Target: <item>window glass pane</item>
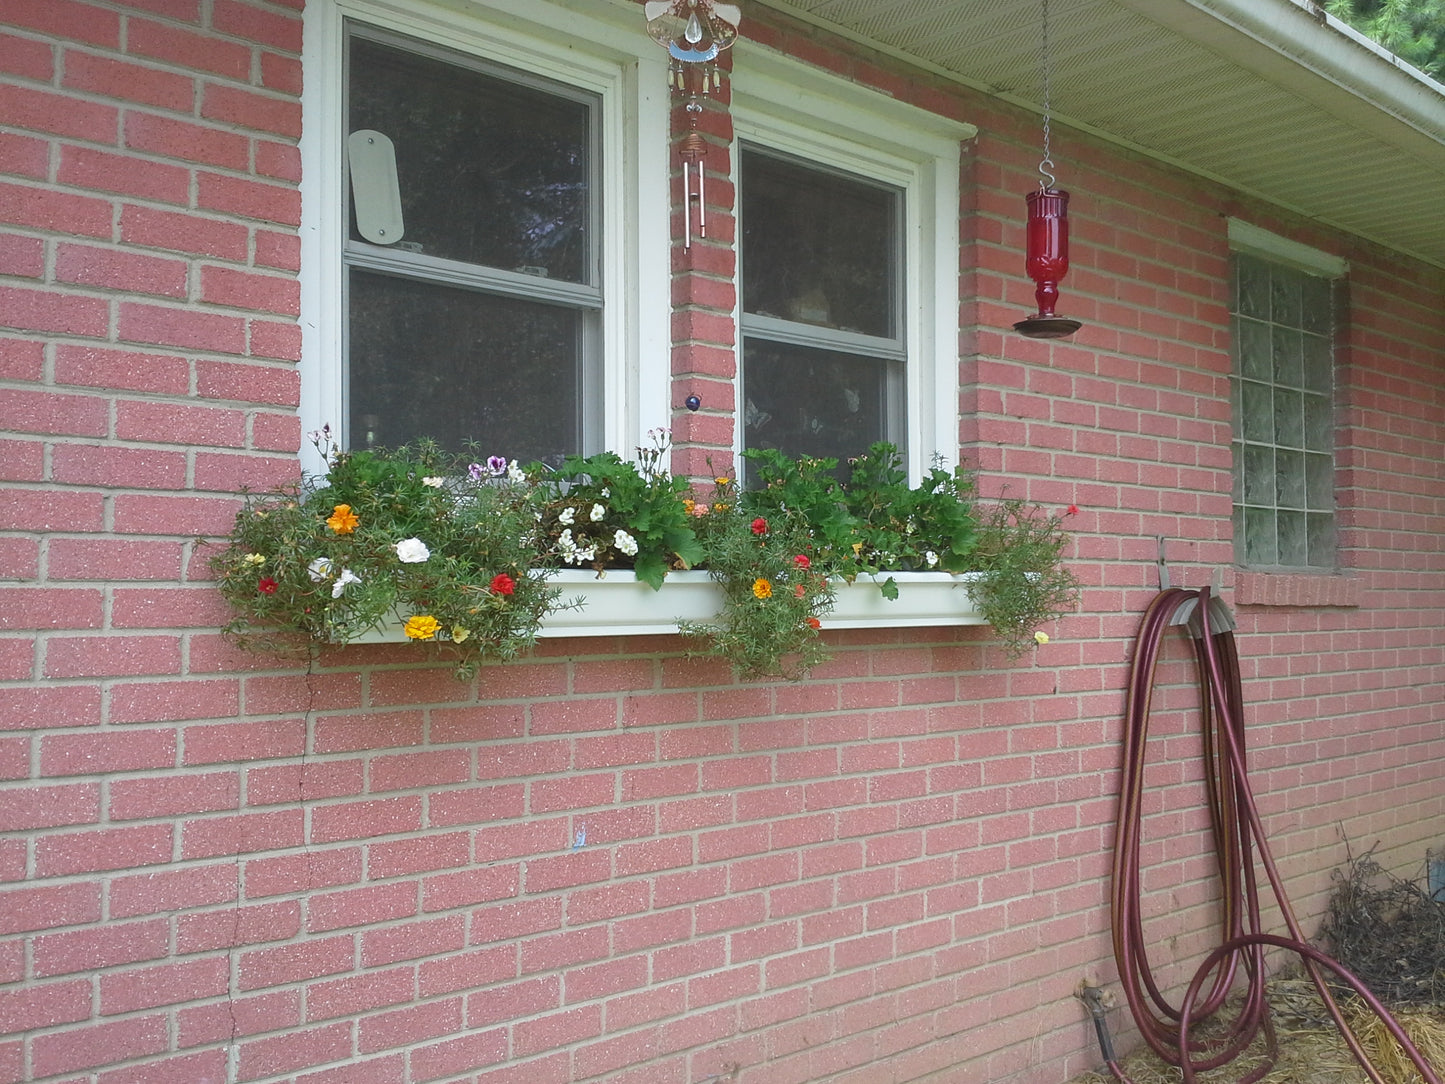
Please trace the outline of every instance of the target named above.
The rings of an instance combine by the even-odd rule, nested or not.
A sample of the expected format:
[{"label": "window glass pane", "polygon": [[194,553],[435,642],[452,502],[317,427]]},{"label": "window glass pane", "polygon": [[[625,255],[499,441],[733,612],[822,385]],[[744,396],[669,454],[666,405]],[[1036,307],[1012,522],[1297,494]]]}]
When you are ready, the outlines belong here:
[{"label": "window glass pane", "polygon": [[1302,353],[1301,336],[1298,331],[1288,328],[1275,327],[1272,332],[1273,379],[1276,384],[1291,388],[1298,388],[1302,386]]},{"label": "window glass pane", "polygon": [[1305,447],[1312,451],[1330,452],[1333,448],[1333,422],[1331,404],[1328,396],[1307,394],[1303,397]]},{"label": "window glass pane", "polygon": [[1244,509],[1245,528],[1245,559],[1247,564],[1259,566],[1272,566],[1278,563],[1277,558],[1275,512],[1271,509],[1248,508]]},{"label": "window glass pane", "polygon": [[1301,290],[1302,326],[1305,331],[1321,335],[1329,335],[1332,323],[1331,284],[1327,279],[1307,275],[1302,277]]},{"label": "window glass pane", "polygon": [[1269,446],[1246,445],[1244,449],[1244,501],[1248,504],[1274,507],[1275,501],[1274,448]]},{"label": "window glass pane", "polygon": [[747,338],[744,347],[744,444],[751,448],[777,448],[793,456],[836,457],[841,462],[866,450],[870,443],[885,439],[888,362],[827,350]]},{"label": "window glass pane", "polygon": [[1277,324],[1299,327],[1301,322],[1300,282],[1302,275],[1290,269],[1276,265],[1270,268],[1270,294],[1271,298],[1270,319]]},{"label": "window glass pane", "polygon": [[557,461],[563,454],[581,452],[579,370],[584,316],[575,310],[354,270],[350,274],[350,346],[349,350],[350,446],[393,446],[427,436],[450,450],[463,451],[474,440],[480,454]]},{"label": "window glass pane", "polygon": [[1303,512],[1279,511],[1277,522],[1277,530],[1278,564],[1287,567],[1304,567],[1307,563],[1307,553],[1306,518]]},{"label": "window glass pane", "polygon": [[589,235],[589,106],[582,101],[356,36],[351,39],[348,131],[376,129],[394,141],[405,232],[398,249],[574,282],[592,281]]},{"label": "window glass pane", "polygon": [[744,148],[742,155],[740,224],[743,267],[743,309],[749,313],[881,337],[899,336],[897,305],[899,191]]},{"label": "window glass pane", "polygon": [[1328,455],[1310,454],[1305,456],[1307,507],[1313,511],[1332,511],[1334,506],[1333,496],[1334,478],[1334,469],[1332,457]]},{"label": "window glass pane", "polygon": [[1245,378],[1257,380],[1269,380],[1272,376],[1272,358],[1269,326],[1261,321],[1241,318],[1237,321],[1237,335],[1238,369]]},{"label": "window glass pane", "polygon": [[1303,509],[1305,505],[1306,485],[1304,459],[1303,453],[1281,449],[1275,451],[1277,504],[1280,508]]},{"label": "window glass pane", "polygon": [[1269,316],[1269,266],[1262,261],[1245,255],[1237,255],[1236,260],[1237,312],[1241,315],[1267,320]]},{"label": "window glass pane", "polygon": [[1308,564],[1315,567],[1333,567],[1337,561],[1335,521],[1332,514],[1309,513],[1307,520]]},{"label": "window glass pane", "polygon": [[1270,385],[1244,381],[1241,392],[1242,402],[1243,438],[1248,441],[1272,444],[1274,436],[1273,390]]},{"label": "window glass pane", "polygon": [[1274,441],[1279,447],[1298,448],[1303,447],[1304,431],[1303,397],[1300,392],[1284,388],[1276,388],[1273,395],[1275,436]]},{"label": "window glass pane", "polygon": [[1323,393],[1331,393],[1333,386],[1332,361],[1332,351],[1328,337],[1315,335],[1303,335],[1302,340],[1303,364],[1303,387],[1308,390]]}]

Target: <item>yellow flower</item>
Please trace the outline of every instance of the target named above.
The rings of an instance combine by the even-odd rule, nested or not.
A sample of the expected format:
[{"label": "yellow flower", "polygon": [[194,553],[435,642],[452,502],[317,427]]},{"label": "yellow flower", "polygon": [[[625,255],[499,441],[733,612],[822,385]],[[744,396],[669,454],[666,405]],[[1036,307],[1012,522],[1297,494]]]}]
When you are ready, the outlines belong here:
[{"label": "yellow flower", "polygon": [[863,545],[863,542],[853,542],[852,548],[855,558],[859,556]]},{"label": "yellow flower", "polygon": [[716,485],[720,487],[724,487],[730,484],[730,479],[726,477],[716,477],[714,480]]},{"label": "yellow flower", "polygon": [[265,563],[266,558],[263,554],[253,552],[246,554],[243,560],[246,565],[251,566],[258,566]]},{"label": "yellow flower", "polygon": [[407,637],[414,640],[433,640],[440,628],[439,622],[433,617],[429,615],[413,615],[406,620],[404,631]]},{"label": "yellow flower", "polygon": [[1036,631],[1034,635],[1035,642],[1039,645],[1043,645],[1048,643],[1050,639],[1047,633],[1040,631]]},{"label": "yellow flower", "polygon": [[681,502],[685,512],[689,514],[693,513],[696,503],[694,499],[688,497],[684,497]]},{"label": "yellow flower", "polygon": [[760,577],[754,580],[752,587],[752,592],[757,599],[764,600],[772,597],[772,586],[769,580],[765,578]]},{"label": "yellow flower", "polygon": [[451,638],[454,643],[461,643],[470,637],[471,633],[469,629],[459,625],[454,625],[451,631]]},{"label": "yellow flower", "polygon": [[338,534],[351,534],[359,524],[359,519],[353,512],[349,504],[339,504],[334,507],[333,514],[325,521],[328,527]]}]

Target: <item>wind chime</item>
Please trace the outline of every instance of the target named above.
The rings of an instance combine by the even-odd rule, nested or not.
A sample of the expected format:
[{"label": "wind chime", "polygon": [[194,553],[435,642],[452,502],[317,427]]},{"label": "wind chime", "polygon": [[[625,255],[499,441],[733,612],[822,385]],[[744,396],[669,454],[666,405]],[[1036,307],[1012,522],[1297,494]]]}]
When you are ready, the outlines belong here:
[{"label": "wind chime", "polygon": [[648,34],[670,53],[669,82],[673,93],[683,99],[689,130],[680,142],[679,153],[682,164],[684,224],[684,249],[691,247],[694,201],[699,236],[706,237],[705,158],[708,146],[698,127],[706,97],[721,90],[724,74],[716,62],[718,56],[735,42],[742,13],[737,5],[703,0],[648,0],[643,7]]},{"label": "wind chime", "polygon": [[1043,86],[1043,154],[1038,166],[1040,188],[1027,194],[1026,252],[1025,271],[1036,284],[1035,295],[1039,312],[1012,325],[1021,334],[1032,338],[1049,339],[1066,337],[1079,329],[1082,322],[1057,315],[1055,309],[1059,295],[1059,284],[1069,269],[1067,212],[1069,192],[1054,187],[1056,180],[1051,153],[1050,57],[1048,31],[1048,0],[1042,0],[1042,38],[1041,63]]}]

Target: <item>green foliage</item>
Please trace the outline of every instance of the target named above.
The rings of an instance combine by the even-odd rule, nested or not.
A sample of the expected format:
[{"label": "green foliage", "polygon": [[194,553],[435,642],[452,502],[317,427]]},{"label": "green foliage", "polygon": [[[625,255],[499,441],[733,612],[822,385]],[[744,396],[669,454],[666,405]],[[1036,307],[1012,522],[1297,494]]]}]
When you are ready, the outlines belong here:
[{"label": "green foliage", "polygon": [[1445,75],[1445,0],[1326,0],[1325,10],[1378,43],[1421,71],[1438,79]]},{"label": "green foliage", "polygon": [[721,587],[725,603],[717,621],[687,623],[682,630],[748,677],[797,677],[829,656],[819,634],[834,603],[836,582],[869,575],[888,599],[899,595],[894,571],[979,572],[974,594],[984,614],[1014,653],[1031,646],[1036,628],[1073,606],[1077,585],[1061,562],[1064,538],[1060,519],[1018,500],[979,510],[968,473],[934,466],[917,487],[910,486],[897,449],[881,442],[850,462],[847,482],[838,482],[833,459],[789,458],[771,450],[747,453],[760,487],[741,493],[732,478],[716,478],[710,506],[664,469],[667,439],[660,433],[633,465],[610,453],[567,459],[557,470],[494,459],[472,464],[426,441],[391,451],[341,452],[317,435],[329,467],[326,478],[263,496],[249,495],[226,542],[211,564],[235,615],[224,632],[244,647],[276,653],[311,650],[316,644],[343,644],[400,616],[409,638],[435,647],[453,661],[460,677],[473,675],[483,659],[509,659],[533,645],[543,617],[563,605],[547,578],[561,567],[628,568],[656,590],[670,571],[703,565]]},{"label": "green foliage", "polygon": [[685,503],[689,490],[687,480],[670,476],[663,465],[668,443],[665,434],[655,433],[653,447],[639,450],[639,465],[633,466],[609,451],[588,457],[568,456],[555,473],[530,472],[537,480],[545,506],[543,533],[564,564],[598,569],[627,567],[656,591],[669,570],[690,568],[704,557]]},{"label": "green foliage", "polygon": [[983,574],[972,590],[976,605],[1014,657],[1033,647],[1039,626],[1072,608],[1077,602],[1078,582],[1061,561],[1066,538],[1060,517],[1044,513],[1041,508],[1018,499],[1006,499],[986,509],[973,559],[973,569]]},{"label": "green foliage", "polygon": [[466,463],[426,443],[390,452],[329,452],[328,483],[259,497],[249,494],[226,546],[211,559],[221,590],[237,614],[224,631],[243,646],[277,654],[296,649],[298,642],[343,644],[400,613],[412,639],[445,645],[461,677],[472,675],[483,657],[508,659],[533,645],[542,618],[557,605],[560,592],[546,584],[546,570],[535,561],[543,545],[538,529],[533,490],[516,479],[469,476]]},{"label": "green foliage", "polygon": [[681,626],[684,635],[705,640],[704,653],[725,657],[740,675],[751,678],[782,677],[797,678],[829,657],[819,635],[823,616],[831,609],[835,595],[828,575],[815,564],[814,538],[805,512],[778,509],[769,517],[739,513],[731,482],[724,481],[711,512],[701,518],[709,573],[722,589],[725,603],[716,622],[686,622]]}]

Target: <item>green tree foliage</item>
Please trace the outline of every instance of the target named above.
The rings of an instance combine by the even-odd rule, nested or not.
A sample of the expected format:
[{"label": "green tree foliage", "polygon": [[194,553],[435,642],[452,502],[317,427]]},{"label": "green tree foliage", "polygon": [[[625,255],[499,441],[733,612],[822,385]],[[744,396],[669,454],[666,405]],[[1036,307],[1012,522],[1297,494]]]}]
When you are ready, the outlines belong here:
[{"label": "green tree foliage", "polygon": [[1445,78],[1445,0],[1327,0],[1324,6],[1327,12],[1352,26],[1415,67],[1437,79]]}]

